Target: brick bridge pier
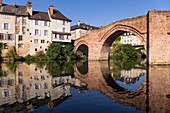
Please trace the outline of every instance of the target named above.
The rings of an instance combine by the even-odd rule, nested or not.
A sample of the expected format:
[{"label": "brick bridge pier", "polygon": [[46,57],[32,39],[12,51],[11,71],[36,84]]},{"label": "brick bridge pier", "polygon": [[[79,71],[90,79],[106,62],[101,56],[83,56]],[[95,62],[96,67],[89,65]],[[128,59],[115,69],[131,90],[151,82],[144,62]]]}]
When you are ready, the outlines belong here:
[{"label": "brick bridge pier", "polygon": [[89,34],[76,40],[75,41],[74,46],[75,44],[75,52],[82,51],[81,47],[86,47],[84,51],[88,52],[88,59],[91,60],[108,60],[109,55],[110,51],[110,47],[116,38],[126,32],[129,32],[137,36],[142,42],[147,52],[147,58],[148,64],[170,64],[170,11],[160,11],[155,10],[147,12],[147,15],[136,17],[126,19],[114,22],[106,26],[103,26],[99,28],[101,29],[89,31]]}]

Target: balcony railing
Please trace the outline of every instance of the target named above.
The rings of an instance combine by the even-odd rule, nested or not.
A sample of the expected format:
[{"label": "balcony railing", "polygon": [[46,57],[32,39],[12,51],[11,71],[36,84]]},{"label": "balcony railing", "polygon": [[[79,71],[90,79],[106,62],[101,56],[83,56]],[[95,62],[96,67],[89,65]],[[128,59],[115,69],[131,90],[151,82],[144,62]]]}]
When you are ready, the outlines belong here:
[{"label": "balcony railing", "polygon": [[8,34],[0,33],[0,40],[10,40],[10,41],[14,40],[14,35],[12,34]]}]

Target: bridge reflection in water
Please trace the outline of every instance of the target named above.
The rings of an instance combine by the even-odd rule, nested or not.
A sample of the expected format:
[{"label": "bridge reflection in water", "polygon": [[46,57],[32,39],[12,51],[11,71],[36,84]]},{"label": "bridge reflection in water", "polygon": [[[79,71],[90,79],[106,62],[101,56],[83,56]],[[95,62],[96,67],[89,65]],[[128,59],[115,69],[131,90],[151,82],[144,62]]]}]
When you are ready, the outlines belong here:
[{"label": "bridge reflection in water", "polygon": [[122,69],[119,70],[115,65],[106,61],[97,62],[95,61],[88,62],[77,62],[74,66],[74,76],[69,75],[65,76],[61,76],[55,77],[50,75],[46,65],[41,67],[33,64],[29,65],[24,63],[20,63],[15,70],[9,69],[5,63],[1,65],[2,69],[1,74],[4,74],[0,78],[0,112],[8,112],[21,111],[32,112],[39,107],[44,105],[48,103],[48,107],[43,110],[49,112],[50,109],[52,113],[53,108],[57,106],[72,96],[71,87],[75,87],[79,93],[81,90],[98,91],[112,100],[114,100],[118,103],[147,112],[154,113],[169,113],[170,111],[170,67],[166,66],[155,66],[146,68],[138,66],[130,70]]},{"label": "bridge reflection in water", "polygon": [[[95,90],[99,91],[111,99],[115,100],[120,103],[148,112],[153,113],[169,113],[170,111],[170,66],[154,66],[146,68],[141,68],[137,67],[136,69],[128,70],[130,71],[121,70],[121,75],[119,80],[123,80],[124,83],[127,84],[127,80],[129,80],[128,83],[129,84],[133,83],[138,81],[141,76],[143,77],[142,82],[140,81],[138,85],[140,86],[135,89],[136,90],[130,90],[129,91],[127,87],[123,87],[118,83],[116,77],[115,79],[111,70],[111,69],[115,67],[112,67],[110,65],[107,61],[102,61],[98,62],[94,61],[90,61],[89,63],[88,61],[88,73],[85,74],[80,72],[78,67],[76,66],[75,67],[75,72],[74,76],[85,83],[88,84],[88,89],[91,90]],[[135,79],[135,81],[132,80]]]}]

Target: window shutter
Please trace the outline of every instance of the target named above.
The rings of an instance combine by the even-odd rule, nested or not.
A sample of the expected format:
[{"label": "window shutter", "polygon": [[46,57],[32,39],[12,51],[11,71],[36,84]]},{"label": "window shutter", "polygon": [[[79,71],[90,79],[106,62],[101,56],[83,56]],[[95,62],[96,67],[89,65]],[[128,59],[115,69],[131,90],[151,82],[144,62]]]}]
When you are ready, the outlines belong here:
[{"label": "window shutter", "polygon": [[48,27],[50,27],[50,22],[48,22]]},{"label": "window shutter", "polygon": [[8,24],[8,29],[10,29],[10,24]]},{"label": "window shutter", "polygon": [[41,35],[41,30],[37,30],[39,31],[39,35]]},{"label": "window shutter", "polygon": [[35,35],[35,30],[33,30],[32,33],[32,35]]},{"label": "window shutter", "polygon": [[38,23],[39,27],[41,24],[39,20]]},{"label": "window shutter", "polygon": [[4,29],[3,26],[3,22],[2,25],[2,29]]},{"label": "window shutter", "polygon": [[35,25],[35,20],[33,20],[33,25]]}]

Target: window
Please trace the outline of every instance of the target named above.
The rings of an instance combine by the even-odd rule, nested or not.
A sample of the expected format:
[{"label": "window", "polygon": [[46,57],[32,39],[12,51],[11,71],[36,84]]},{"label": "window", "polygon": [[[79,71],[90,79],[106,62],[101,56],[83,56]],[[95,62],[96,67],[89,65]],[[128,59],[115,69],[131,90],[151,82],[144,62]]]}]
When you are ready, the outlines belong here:
[{"label": "window", "polygon": [[23,48],[23,44],[18,44],[18,48]]},{"label": "window", "polygon": [[26,25],[26,18],[24,16],[22,19],[22,25]]},{"label": "window", "polygon": [[54,34],[54,37],[57,38],[57,34]]},{"label": "window", "polygon": [[37,48],[35,48],[35,51],[37,51]]},{"label": "window", "polygon": [[19,35],[18,37],[18,41],[22,41],[22,35]]},{"label": "window", "polygon": [[39,25],[39,21],[37,20],[35,20],[35,25]]},{"label": "window", "polygon": [[39,30],[37,29],[35,29],[35,35],[39,35]]},{"label": "window", "polygon": [[65,32],[65,28],[63,28],[63,32]]},{"label": "window", "polygon": [[45,40],[41,40],[41,43],[45,43]]},{"label": "window", "polygon": [[63,20],[63,25],[65,25],[65,20]]},{"label": "window", "polygon": [[4,40],[4,36],[1,32],[0,35],[0,40]]},{"label": "window", "polygon": [[34,43],[38,43],[38,39],[34,39]]},{"label": "window", "polygon": [[69,36],[67,34],[67,39],[69,39]]},{"label": "window", "polygon": [[48,36],[48,30],[44,30],[44,36]]},{"label": "window", "polygon": [[3,97],[7,97],[11,95],[11,92],[7,90],[6,90],[2,91],[2,93]]},{"label": "window", "polygon": [[47,48],[44,50],[47,51]]},{"label": "window", "polygon": [[44,21],[44,26],[48,26],[48,21]]},{"label": "window", "polygon": [[26,34],[26,28],[24,27],[22,27],[22,33],[23,35]]},{"label": "window", "polygon": [[3,25],[4,29],[8,30],[9,28],[9,24],[8,23],[4,23],[4,27]]},{"label": "window", "polygon": [[13,40],[13,35],[11,34],[7,34],[7,40]]},{"label": "window", "polygon": [[62,40],[64,40],[64,35],[59,35],[59,39]]},{"label": "window", "polygon": [[4,43],[4,49],[8,49],[8,47],[7,43]]}]

